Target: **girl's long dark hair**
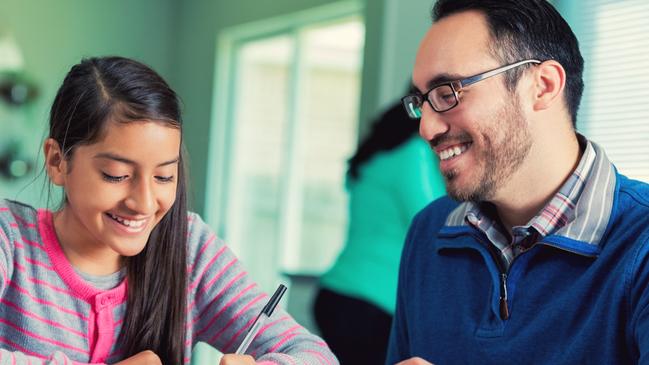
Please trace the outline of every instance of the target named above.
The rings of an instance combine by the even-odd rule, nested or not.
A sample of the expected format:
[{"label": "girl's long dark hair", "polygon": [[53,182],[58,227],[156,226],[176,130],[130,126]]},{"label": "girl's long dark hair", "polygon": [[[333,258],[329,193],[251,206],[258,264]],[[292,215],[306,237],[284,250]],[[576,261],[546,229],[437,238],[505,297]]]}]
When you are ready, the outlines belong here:
[{"label": "girl's long dark hair", "polygon": [[[186,263],[187,218],[186,181],[183,152],[180,156],[175,203],[153,230],[143,251],[135,256],[125,258],[127,273],[127,310],[119,341],[126,358],[144,350],[152,350],[159,356],[163,364],[184,364],[186,293],[187,282]],[[146,120],[167,124],[172,127],[182,129],[180,107],[177,95],[157,73],[147,66],[134,60],[118,57],[87,58],[71,68],[57,94],[50,112],[50,137],[57,141],[66,159],[71,159],[76,147],[94,143],[101,138],[109,121],[123,123]]]},{"label": "girl's long dark hair", "polygon": [[360,167],[367,162],[379,152],[393,149],[405,142],[414,134],[418,131],[419,125],[418,121],[409,118],[401,103],[394,104],[377,119],[374,122],[369,133],[359,145],[355,153],[348,162],[348,176],[353,180],[360,178]]}]

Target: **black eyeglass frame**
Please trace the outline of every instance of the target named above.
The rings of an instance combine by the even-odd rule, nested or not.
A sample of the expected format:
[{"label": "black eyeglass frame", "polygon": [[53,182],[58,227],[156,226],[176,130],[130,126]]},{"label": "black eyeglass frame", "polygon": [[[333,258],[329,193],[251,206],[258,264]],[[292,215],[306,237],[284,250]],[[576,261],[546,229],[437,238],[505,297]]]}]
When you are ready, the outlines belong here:
[{"label": "black eyeglass frame", "polygon": [[[459,91],[466,87],[488,78],[505,72],[525,64],[540,64],[543,62],[535,59],[526,59],[510,64],[459,80],[443,82],[433,86],[426,92],[422,94],[418,93],[410,94],[402,98],[402,103],[409,117],[413,119],[419,119],[421,116],[421,108],[425,99],[435,112],[442,113],[448,111],[456,107],[459,103]],[[450,87],[453,93],[454,99],[454,103],[447,108],[437,108],[430,98],[431,92],[441,87]]]}]

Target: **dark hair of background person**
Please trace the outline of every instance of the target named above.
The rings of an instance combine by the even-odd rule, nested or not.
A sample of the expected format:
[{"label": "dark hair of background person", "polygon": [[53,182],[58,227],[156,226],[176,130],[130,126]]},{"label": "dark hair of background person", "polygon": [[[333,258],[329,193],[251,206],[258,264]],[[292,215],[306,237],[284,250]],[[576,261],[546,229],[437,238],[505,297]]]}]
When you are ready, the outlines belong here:
[{"label": "dark hair of background person", "polygon": [[[50,112],[50,137],[57,141],[66,160],[70,161],[76,147],[91,144],[101,139],[110,122],[127,123],[148,120],[181,129],[181,116],[179,101],[176,94],[158,74],[147,66],[136,61],[119,57],[87,58],[71,68],[57,94]],[[184,160],[181,152],[178,169],[176,199],[171,209],[153,230],[143,251],[132,257],[125,258],[128,282],[127,309],[120,340],[126,358],[145,350],[153,350],[165,364],[184,364],[184,345],[186,297],[186,262],[187,208]]]},{"label": "dark hair of background person", "polygon": [[[473,10],[483,13],[486,17],[494,43],[491,50],[493,55],[505,65],[525,59],[555,60],[563,66],[566,72],[566,104],[572,120],[573,128],[576,127],[577,114],[584,87],[583,76],[584,61],[579,49],[578,40],[568,24],[547,0],[438,0],[433,9],[432,15],[434,21],[459,12]],[[508,90],[513,91],[519,79],[526,67],[519,67],[504,74]]]},{"label": "dark hair of background person", "polygon": [[360,176],[360,167],[371,159],[376,153],[384,151],[388,151],[400,145],[407,140],[419,130],[419,121],[409,118],[401,102],[394,104],[377,119],[373,123],[370,131],[360,144],[355,153],[348,161],[348,169],[347,173],[352,180],[357,180]]}]

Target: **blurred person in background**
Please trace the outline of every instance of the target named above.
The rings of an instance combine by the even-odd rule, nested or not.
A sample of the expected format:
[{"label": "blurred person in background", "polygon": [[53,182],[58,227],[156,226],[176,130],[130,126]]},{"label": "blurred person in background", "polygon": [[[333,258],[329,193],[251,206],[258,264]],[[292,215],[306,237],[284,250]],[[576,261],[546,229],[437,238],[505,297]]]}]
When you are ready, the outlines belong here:
[{"label": "blurred person in background", "polygon": [[438,163],[431,153],[426,142],[417,135],[419,123],[410,119],[400,103],[396,103],[380,116],[349,162],[346,183],[349,194],[349,224],[346,243],[332,268],[321,277],[319,290],[314,305],[315,319],[323,337],[342,364],[380,364],[384,362],[395,305],[399,260],[406,233],[411,220],[417,212],[434,199],[445,194],[443,178],[438,170]]}]

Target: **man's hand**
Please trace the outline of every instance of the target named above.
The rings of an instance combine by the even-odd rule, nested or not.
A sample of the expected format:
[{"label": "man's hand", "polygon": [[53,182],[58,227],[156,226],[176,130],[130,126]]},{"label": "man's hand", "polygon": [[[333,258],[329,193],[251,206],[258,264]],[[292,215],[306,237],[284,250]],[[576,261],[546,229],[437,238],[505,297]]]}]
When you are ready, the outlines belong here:
[{"label": "man's hand", "polygon": [[226,354],[221,358],[220,365],[254,365],[256,364],[255,360],[251,355]]},{"label": "man's hand", "polygon": [[114,364],[115,365],[162,365],[160,358],[152,351],[146,350]]},{"label": "man's hand", "polygon": [[417,357],[413,357],[413,358],[408,359],[398,363],[398,364],[395,365],[435,365],[421,358]]}]

